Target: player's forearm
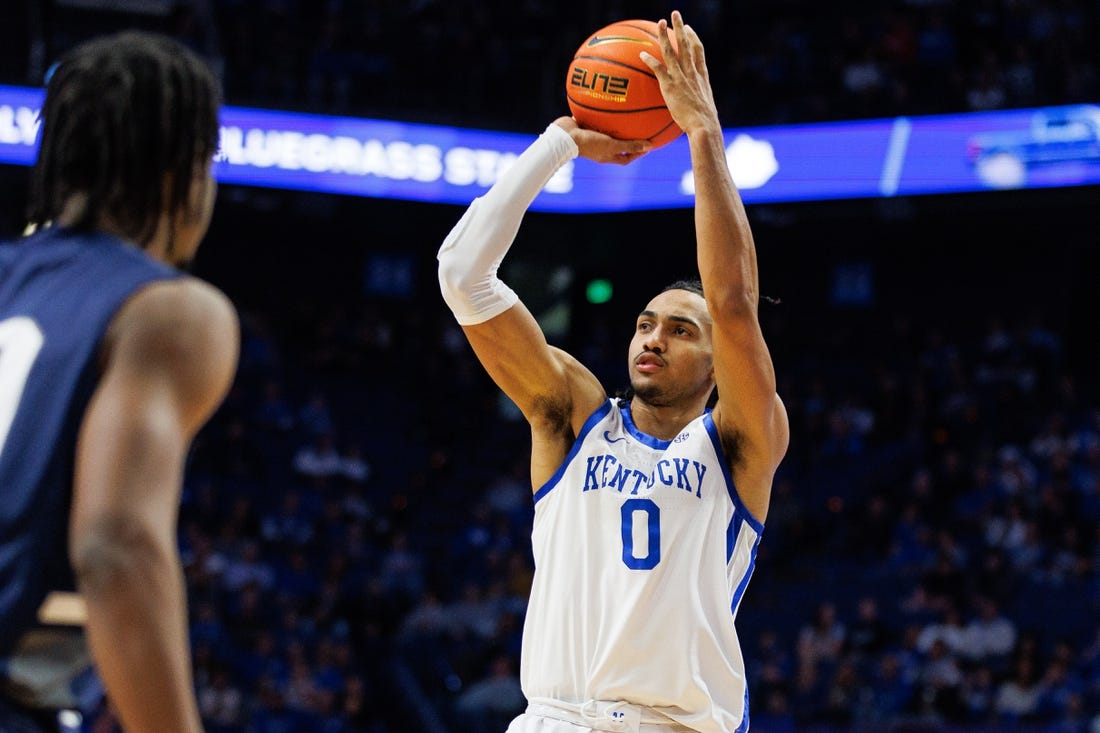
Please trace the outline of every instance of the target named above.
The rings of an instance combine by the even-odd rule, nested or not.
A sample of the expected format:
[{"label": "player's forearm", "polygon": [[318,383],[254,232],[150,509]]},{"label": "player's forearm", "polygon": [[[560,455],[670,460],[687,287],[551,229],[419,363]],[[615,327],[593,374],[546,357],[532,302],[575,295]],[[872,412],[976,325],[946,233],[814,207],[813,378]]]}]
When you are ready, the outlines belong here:
[{"label": "player's forearm", "polygon": [[744,308],[756,311],[759,290],[755,247],[746,212],[728,168],[721,130],[716,124],[713,129],[693,131],[689,135],[696,194],[695,213],[698,265],[708,302],[719,304],[721,313]]},{"label": "player's forearm", "polygon": [[527,208],[557,170],[577,153],[577,147],[566,130],[552,124],[513,164],[485,195],[475,200],[445,239],[437,255],[439,263],[438,273],[442,296],[462,326],[478,325],[502,313],[516,303],[519,298],[497,278],[497,270],[515,238]]},{"label": "player's forearm", "polygon": [[487,239],[498,239],[510,242],[515,236],[526,210],[558,170],[567,162],[576,156],[578,151],[568,132],[556,124],[551,124],[501,175],[491,188],[474,202],[479,210],[475,217],[484,220],[476,230]]},{"label": "player's forearm", "polygon": [[193,692],[188,641],[184,583],[174,539],[141,530],[133,519],[102,524],[79,543],[75,562],[78,584],[88,606],[87,634],[92,654],[108,694],[118,710],[126,733],[195,733],[202,730]]}]

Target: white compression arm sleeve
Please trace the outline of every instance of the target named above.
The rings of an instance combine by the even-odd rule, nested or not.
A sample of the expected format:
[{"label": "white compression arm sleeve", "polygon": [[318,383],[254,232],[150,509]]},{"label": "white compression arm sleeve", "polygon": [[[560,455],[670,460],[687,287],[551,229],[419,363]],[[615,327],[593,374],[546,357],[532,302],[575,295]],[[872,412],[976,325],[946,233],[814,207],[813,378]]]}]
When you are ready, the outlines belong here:
[{"label": "white compression arm sleeve", "polygon": [[569,160],[577,156],[579,150],[567,131],[552,123],[515,161],[484,195],[475,199],[444,241],[437,255],[439,280],[443,298],[454,314],[459,324],[464,326],[482,323],[504,312],[518,301],[518,296],[496,276],[498,269],[517,233],[527,208],[557,170]]}]

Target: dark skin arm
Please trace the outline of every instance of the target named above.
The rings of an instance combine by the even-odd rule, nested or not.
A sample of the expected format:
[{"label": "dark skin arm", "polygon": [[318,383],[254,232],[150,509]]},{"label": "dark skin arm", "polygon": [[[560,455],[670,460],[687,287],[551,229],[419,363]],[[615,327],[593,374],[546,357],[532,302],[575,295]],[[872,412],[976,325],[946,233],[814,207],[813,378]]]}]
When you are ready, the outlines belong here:
[{"label": "dark skin arm", "polygon": [[762,522],[767,514],[773,475],[789,444],[789,426],[784,406],[776,393],[776,377],[770,354],[762,334],[758,317],[759,285],[755,245],[745,209],[727,165],[723,139],[701,41],[693,29],[685,25],[679,12],[672,12],[671,32],[675,34],[679,54],[673,51],[668,35],[669,25],[663,19],[658,24],[664,64],[651,55],[643,53],[643,59],[656,74],[670,112],[688,139],[696,189],[695,217],[698,265],[709,312],[713,320],[714,375],[720,398],[712,414],[732,463],[733,477],[746,508]]},{"label": "dark skin arm", "polygon": [[[491,378],[515,403],[529,422],[532,432],[532,481],[535,488],[544,484],[563,462],[585,420],[607,399],[606,392],[593,374],[572,356],[550,345],[536,320],[521,301],[501,314],[483,323],[462,327],[470,343]],[[626,164],[646,153],[650,147],[642,141],[620,141],[600,133],[579,128],[571,117],[562,117],[554,122],[569,133],[578,146],[580,156],[599,162]]]},{"label": "dark skin arm", "polygon": [[132,297],[116,316],[105,337],[104,373],[86,411],[78,441],[73,501],[70,518],[70,558],[87,605],[87,637],[98,671],[128,733],[194,732],[202,730],[192,686],[185,589],[177,547],[176,530],[184,461],[192,438],[224,398],[235,372],[239,337],[236,314],[224,296],[211,287],[192,278],[151,284]]}]

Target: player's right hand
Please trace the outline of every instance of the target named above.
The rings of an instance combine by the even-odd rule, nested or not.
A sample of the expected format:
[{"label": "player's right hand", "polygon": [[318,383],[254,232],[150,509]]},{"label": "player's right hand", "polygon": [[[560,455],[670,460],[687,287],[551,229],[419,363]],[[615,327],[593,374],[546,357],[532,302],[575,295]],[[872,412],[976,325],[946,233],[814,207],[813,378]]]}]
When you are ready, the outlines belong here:
[{"label": "player's right hand", "polygon": [[580,156],[601,163],[628,164],[652,150],[651,142],[644,140],[620,140],[599,132],[580,127],[572,117],[564,116],[555,120],[555,124],[568,132],[578,147]]}]

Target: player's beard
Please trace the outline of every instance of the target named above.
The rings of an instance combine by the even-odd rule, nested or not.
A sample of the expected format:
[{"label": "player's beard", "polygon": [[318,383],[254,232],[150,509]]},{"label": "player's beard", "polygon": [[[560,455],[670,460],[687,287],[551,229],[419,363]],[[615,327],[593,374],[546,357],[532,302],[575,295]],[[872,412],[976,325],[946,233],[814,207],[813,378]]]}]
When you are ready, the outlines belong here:
[{"label": "player's beard", "polygon": [[639,384],[633,379],[631,381],[631,387],[633,391],[633,396],[645,403],[657,407],[663,407],[671,405],[673,396],[669,394],[667,389],[655,383]]},{"label": "player's beard", "polygon": [[[656,407],[671,407],[695,398],[694,386],[684,384],[668,383],[663,380],[641,380],[632,375],[630,380],[631,398],[638,398],[641,402]],[[711,407],[716,397],[716,389],[712,383],[710,387],[711,393],[708,402]]]}]

